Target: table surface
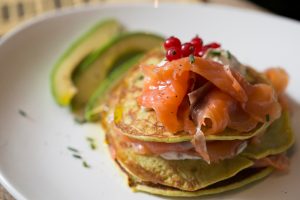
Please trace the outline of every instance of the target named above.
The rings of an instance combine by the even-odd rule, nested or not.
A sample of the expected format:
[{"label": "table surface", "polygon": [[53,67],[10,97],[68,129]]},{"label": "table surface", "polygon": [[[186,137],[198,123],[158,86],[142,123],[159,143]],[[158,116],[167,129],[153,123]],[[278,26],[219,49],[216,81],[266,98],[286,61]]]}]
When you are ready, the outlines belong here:
[{"label": "table surface", "polygon": [[[82,0],[65,1],[63,0],[58,1],[56,0],[0,0],[0,36],[8,32],[15,27],[21,23],[43,13],[53,10],[57,9],[61,9],[65,7],[72,7],[77,6],[81,4],[109,3],[128,2],[132,3],[135,2],[141,2],[141,0],[89,0],[90,1]],[[160,2],[167,2],[186,3],[184,2],[200,3],[219,4],[236,7],[244,9],[248,9],[266,12],[268,12],[262,8],[257,6],[256,5],[245,0],[160,0]],[[0,200],[14,200],[14,199],[5,188],[3,188],[0,183]],[[153,2],[153,0],[142,0],[144,2]]]}]

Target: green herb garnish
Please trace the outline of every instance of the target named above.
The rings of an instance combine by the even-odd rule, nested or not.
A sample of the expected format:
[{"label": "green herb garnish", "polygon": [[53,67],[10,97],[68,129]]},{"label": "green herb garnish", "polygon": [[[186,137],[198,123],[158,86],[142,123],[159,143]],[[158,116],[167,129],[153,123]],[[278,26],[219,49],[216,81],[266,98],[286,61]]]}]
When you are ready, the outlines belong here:
[{"label": "green herb garnish", "polygon": [[232,57],[232,53],[231,55],[230,51],[227,50],[227,55],[228,59],[231,59]]},{"label": "green herb garnish", "polygon": [[195,61],[194,55],[192,54],[189,55],[189,60],[192,65]]},{"label": "green herb garnish", "polygon": [[144,76],[142,75],[138,77],[138,80],[143,80],[144,78]]},{"label": "green herb garnish", "polygon": [[212,50],[209,52],[210,55],[215,56],[221,56],[221,52],[220,51],[216,51]]},{"label": "green herb garnish", "polygon": [[266,121],[269,122],[270,120],[270,115],[268,113],[266,116]]},{"label": "green herb garnish", "polygon": [[97,148],[95,139],[91,138],[92,137],[88,137],[86,138],[90,145],[90,147],[93,151],[94,150]]},{"label": "green herb garnish", "polygon": [[90,165],[85,161],[83,161],[83,166],[86,168],[90,168]]},{"label": "green herb garnish", "polygon": [[73,152],[77,153],[80,152],[76,149],[72,147],[67,147],[68,149],[69,150]]},{"label": "green herb garnish", "polygon": [[73,157],[78,159],[82,159],[82,157],[80,155],[74,154],[73,153]]},{"label": "green herb garnish", "polygon": [[92,143],[91,142],[90,146],[92,150],[95,150],[97,148],[96,144]]},{"label": "green herb garnish", "polygon": [[18,113],[23,117],[27,117],[27,113],[24,111],[20,109],[19,111],[18,109]]}]

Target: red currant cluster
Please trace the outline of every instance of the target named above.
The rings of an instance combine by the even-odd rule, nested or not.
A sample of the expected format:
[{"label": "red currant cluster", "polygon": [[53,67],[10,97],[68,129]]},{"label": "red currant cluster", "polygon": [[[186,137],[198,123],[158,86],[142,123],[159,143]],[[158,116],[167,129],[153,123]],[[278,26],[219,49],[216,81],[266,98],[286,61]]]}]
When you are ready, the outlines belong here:
[{"label": "red currant cluster", "polygon": [[207,49],[211,48],[216,49],[214,48],[218,48],[221,46],[220,44],[215,42],[204,45],[203,44],[203,40],[198,36],[194,37],[190,42],[187,42],[183,44],[181,44],[181,42],[177,37],[171,36],[164,43],[164,47],[166,51],[166,57],[168,61],[170,61],[178,59],[183,57],[187,57],[191,55],[202,57],[207,50]]}]

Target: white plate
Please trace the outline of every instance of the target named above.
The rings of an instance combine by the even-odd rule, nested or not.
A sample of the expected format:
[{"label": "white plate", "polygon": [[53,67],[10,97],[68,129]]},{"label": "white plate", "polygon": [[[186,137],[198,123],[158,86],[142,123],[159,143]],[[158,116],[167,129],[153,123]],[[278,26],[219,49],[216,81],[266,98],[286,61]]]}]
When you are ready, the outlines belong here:
[{"label": "white plate", "polygon": [[[1,39],[0,48],[0,163],[1,183],[18,199],[72,200],[79,199],[158,199],[162,197],[141,193],[133,193],[127,186],[123,177],[110,158],[106,147],[103,142],[103,135],[97,127],[90,125],[82,126],[75,123],[67,109],[61,108],[56,105],[50,93],[49,76],[53,63],[74,38],[95,22],[109,16],[115,17],[132,30],[144,30],[169,35],[175,35],[187,40],[197,34],[201,36],[207,41],[219,41],[226,48],[231,50],[242,62],[250,64],[261,70],[269,66],[280,65],[286,68],[290,75],[290,84],[287,92],[293,100],[293,126],[296,134],[300,129],[300,94],[299,90],[300,82],[300,61],[299,57],[300,35],[300,23],[275,16],[217,6],[189,5],[163,5],[156,9],[149,5],[147,6],[107,6],[85,7],[46,15],[19,28]],[[290,173],[282,175],[274,174],[268,178],[250,186],[237,191],[204,198],[215,199],[296,199],[300,194],[299,186],[300,174],[300,160],[299,153],[296,147],[291,162]],[[91,165],[90,169],[83,168],[81,161],[72,157],[72,153],[67,149],[68,145],[80,150],[83,157]],[[99,147],[97,151],[91,151],[85,139],[87,135],[98,135]],[[21,117],[19,110],[25,111],[29,117]]]}]

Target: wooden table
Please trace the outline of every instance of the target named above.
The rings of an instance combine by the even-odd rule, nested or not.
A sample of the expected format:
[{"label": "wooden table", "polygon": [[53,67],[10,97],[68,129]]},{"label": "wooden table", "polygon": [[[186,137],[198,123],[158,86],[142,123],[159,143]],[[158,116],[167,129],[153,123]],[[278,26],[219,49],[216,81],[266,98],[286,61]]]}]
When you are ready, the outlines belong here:
[{"label": "wooden table", "polygon": [[[4,34],[12,29],[19,24],[34,17],[43,13],[51,10],[60,9],[66,7],[74,7],[85,3],[83,2],[88,2],[88,4],[103,3],[113,3],[124,2],[124,0],[88,0],[90,1],[82,0],[26,0],[0,0],[0,36]],[[245,0],[160,0],[160,2],[175,2],[180,3],[185,2],[219,4],[230,6],[237,7],[244,9],[250,9],[265,12],[267,11]],[[0,200],[14,200],[14,199],[0,184]],[[153,0],[127,0],[126,2],[153,2]]]}]

